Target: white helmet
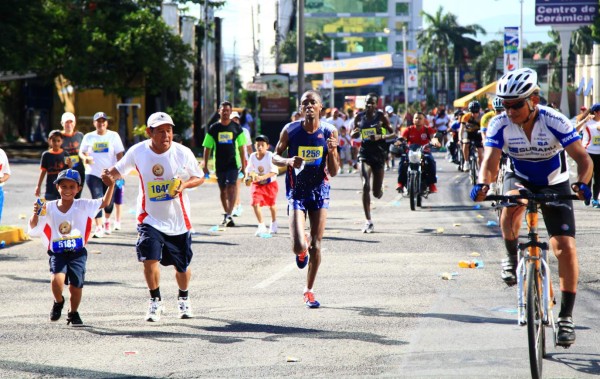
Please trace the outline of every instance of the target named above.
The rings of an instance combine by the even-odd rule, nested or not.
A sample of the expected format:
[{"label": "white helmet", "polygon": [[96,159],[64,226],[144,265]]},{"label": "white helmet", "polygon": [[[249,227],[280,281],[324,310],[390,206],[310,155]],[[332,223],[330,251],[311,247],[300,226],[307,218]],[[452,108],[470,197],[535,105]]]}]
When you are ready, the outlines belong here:
[{"label": "white helmet", "polygon": [[510,72],[502,76],[497,83],[496,95],[504,100],[521,99],[527,98],[539,88],[537,81],[537,73],[533,70],[529,68],[522,68]]}]

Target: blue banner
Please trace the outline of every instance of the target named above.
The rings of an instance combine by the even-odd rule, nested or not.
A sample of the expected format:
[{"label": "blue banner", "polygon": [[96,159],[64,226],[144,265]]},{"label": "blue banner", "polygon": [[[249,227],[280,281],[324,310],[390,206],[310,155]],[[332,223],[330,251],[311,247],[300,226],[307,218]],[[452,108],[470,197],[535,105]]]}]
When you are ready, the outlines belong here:
[{"label": "blue banner", "polygon": [[599,4],[597,0],[536,0],[535,11],[535,25],[580,25],[591,24],[598,15]]}]

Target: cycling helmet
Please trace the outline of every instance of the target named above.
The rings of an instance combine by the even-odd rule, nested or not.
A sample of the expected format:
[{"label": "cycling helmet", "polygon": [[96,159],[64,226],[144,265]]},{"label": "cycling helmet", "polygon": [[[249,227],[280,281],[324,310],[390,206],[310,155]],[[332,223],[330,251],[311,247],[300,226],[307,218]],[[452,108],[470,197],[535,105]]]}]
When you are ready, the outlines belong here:
[{"label": "cycling helmet", "polygon": [[499,97],[495,97],[493,100],[492,104],[494,109],[497,110],[504,110],[503,99]]},{"label": "cycling helmet", "polygon": [[481,106],[479,102],[476,100],[472,101],[471,101],[468,106],[469,111],[473,113],[477,113],[481,110]]},{"label": "cycling helmet", "polygon": [[537,73],[533,70],[529,68],[522,68],[510,72],[502,76],[497,83],[496,95],[504,100],[521,99],[528,98],[533,93],[539,89],[537,82]]},{"label": "cycling helmet", "polygon": [[464,113],[464,111],[463,110],[459,108],[460,109],[455,110],[454,115],[456,118],[459,115],[463,115]]}]

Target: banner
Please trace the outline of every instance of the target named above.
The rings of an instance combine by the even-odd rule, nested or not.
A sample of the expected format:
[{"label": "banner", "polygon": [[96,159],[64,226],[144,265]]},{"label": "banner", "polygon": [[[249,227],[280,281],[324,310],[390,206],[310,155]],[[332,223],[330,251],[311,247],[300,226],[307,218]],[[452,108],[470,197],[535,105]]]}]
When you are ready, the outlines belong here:
[{"label": "banner", "polygon": [[407,76],[406,81],[407,79],[408,88],[418,88],[418,65],[417,50],[406,50]]},{"label": "banner", "polygon": [[594,18],[598,16],[599,5],[598,0],[536,0],[535,9],[535,25],[584,25],[594,23]]},{"label": "banner", "polygon": [[289,76],[278,74],[261,74],[260,77],[255,78],[255,83],[259,83],[266,84],[268,90],[260,92],[260,97],[259,97],[261,106],[259,116],[263,120],[280,120],[289,117],[290,108],[289,99]]},{"label": "banner", "polygon": [[[383,55],[378,55],[355,58],[332,60],[313,62],[306,62],[304,65],[304,71],[305,75],[312,74],[343,72],[383,68],[389,68],[393,66],[391,54],[381,54]],[[291,76],[297,76],[297,63],[281,64],[280,67],[280,72],[289,74]]]},{"label": "banner", "polygon": [[519,40],[519,27],[505,27],[504,40],[504,60],[503,58],[504,74],[505,74],[518,68],[518,50],[520,41]]},{"label": "banner", "polygon": [[[350,79],[342,79],[334,80],[333,84],[335,88],[344,88],[365,86],[372,85],[381,85],[385,79],[382,75],[377,77],[358,78]],[[320,80],[312,80],[312,89],[324,88],[328,88],[323,86],[324,82]]]},{"label": "banner", "polygon": [[332,73],[324,73],[323,75],[323,79],[320,86],[321,88],[328,89],[334,88],[334,74]]},{"label": "banner", "polygon": [[459,91],[462,93],[467,93],[474,92],[477,88],[477,83],[475,75],[468,69],[460,69],[460,80]]}]

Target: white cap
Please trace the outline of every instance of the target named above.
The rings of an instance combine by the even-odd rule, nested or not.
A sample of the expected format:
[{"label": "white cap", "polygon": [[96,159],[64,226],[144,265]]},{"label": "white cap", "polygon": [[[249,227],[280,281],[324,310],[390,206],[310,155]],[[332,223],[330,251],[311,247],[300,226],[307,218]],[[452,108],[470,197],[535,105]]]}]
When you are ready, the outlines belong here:
[{"label": "white cap", "polygon": [[147,121],[147,127],[152,128],[153,128],[166,124],[168,124],[172,126],[175,126],[171,117],[167,113],[161,112],[157,112],[150,115]]},{"label": "white cap", "polygon": [[69,112],[64,112],[61,118],[61,125],[64,126],[66,122],[70,120],[74,122],[76,121],[75,115],[73,113]]},{"label": "white cap", "polygon": [[230,119],[236,118],[236,116],[239,120],[240,116],[239,113],[237,111],[233,111],[230,116]]},{"label": "white cap", "polygon": [[385,109],[386,113],[393,113],[393,107],[390,105],[386,106]]}]

